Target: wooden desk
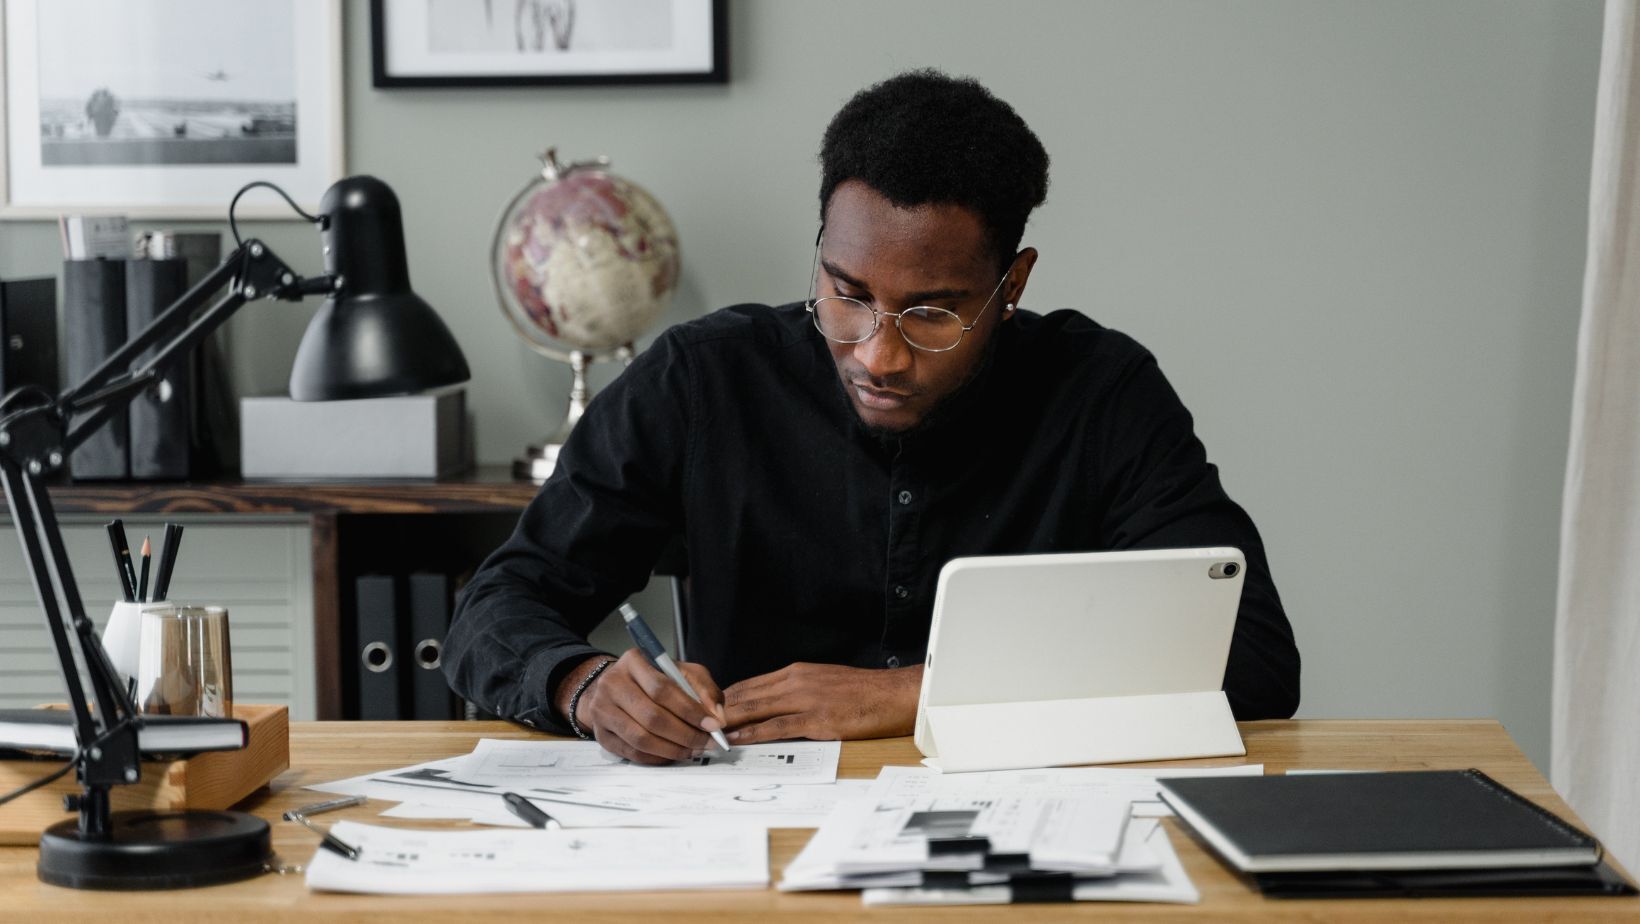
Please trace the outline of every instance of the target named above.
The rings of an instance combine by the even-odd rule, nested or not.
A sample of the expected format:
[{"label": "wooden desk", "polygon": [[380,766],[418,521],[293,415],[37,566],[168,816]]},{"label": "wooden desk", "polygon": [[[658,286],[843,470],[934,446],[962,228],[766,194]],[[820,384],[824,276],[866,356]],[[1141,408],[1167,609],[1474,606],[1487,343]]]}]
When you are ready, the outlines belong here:
[{"label": "wooden desk", "polygon": [[[1097,904],[864,909],[856,892],[786,894],[774,892],[606,893],[452,896],[370,896],[308,893],[300,876],[267,876],[241,883],[182,892],[134,893],[77,892],[44,885],[35,877],[36,850],[0,847],[0,919],[73,921],[106,920],[167,922],[192,917],[243,922],[310,917],[323,920],[446,921],[555,916],[664,922],[728,918],[752,921],[775,915],[792,919],[833,920],[848,918],[1044,921],[1088,917],[1219,920],[1348,920],[1420,918],[1430,920],[1640,920],[1640,898],[1267,901],[1228,872],[1170,818],[1165,823],[1202,900],[1199,905]],[[1268,774],[1296,768],[1379,769],[1389,770],[1478,768],[1570,820],[1576,818],[1495,721],[1291,721],[1242,724],[1247,758],[1182,762],[1190,766],[1264,762]],[[479,737],[527,738],[532,736],[503,723],[347,723],[297,723],[291,728],[292,769],[243,807],[273,821],[287,808],[320,798],[302,785],[469,752]],[[839,771],[842,777],[872,778],[883,764],[913,765],[919,756],[909,738],[845,743]],[[275,848],[289,862],[303,862],[316,848],[316,838],[295,824],[274,821]],[[777,830],[770,833],[772,882],[808,839],[808,830]],[[407,824],[374,817],[389,804],[378,802],[324,816],[387,824]]]}]

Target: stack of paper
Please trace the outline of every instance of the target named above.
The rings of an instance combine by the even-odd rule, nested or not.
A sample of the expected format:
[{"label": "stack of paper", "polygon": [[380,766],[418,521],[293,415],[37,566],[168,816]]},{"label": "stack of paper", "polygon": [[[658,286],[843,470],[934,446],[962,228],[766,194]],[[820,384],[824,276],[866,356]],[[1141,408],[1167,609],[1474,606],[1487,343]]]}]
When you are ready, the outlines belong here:
[{"label": "stack of paper", "polygon": [[[1156,770],[1061,769],[944,774],[930,768],[886,767],[863,799],[841,803],[787,868],[779,887],[783,890],[862,889],[865,904],[978,904],[1052,900],[1198,901],[1198,897],[1165,832],[1153,817],[1134,817],[1134,804],[1148,804],[1156,798]],[[1259,773],[1260,767],[1192,772],[1197,773]]]}]

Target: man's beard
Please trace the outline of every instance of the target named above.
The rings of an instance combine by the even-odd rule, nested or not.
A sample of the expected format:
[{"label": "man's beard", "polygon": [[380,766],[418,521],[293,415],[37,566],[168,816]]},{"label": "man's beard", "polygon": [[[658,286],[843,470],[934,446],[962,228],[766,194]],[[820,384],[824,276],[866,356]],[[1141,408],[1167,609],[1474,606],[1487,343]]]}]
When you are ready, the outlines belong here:
[{"label": "man's beard", "polygon": [[837,379],[844,402],[853,414],[857,425],[868,436],[886,448],[893,448],[902,441],[914,439],[938,429],[961,415],[977,396],[994,365],[1004,320],[991,332],[978,359],[961,382],[949,393],[943,397],[916,422],[908,427],[898,429],[871,424],[865,421],[848,393],[849,384],[840,373]]}]

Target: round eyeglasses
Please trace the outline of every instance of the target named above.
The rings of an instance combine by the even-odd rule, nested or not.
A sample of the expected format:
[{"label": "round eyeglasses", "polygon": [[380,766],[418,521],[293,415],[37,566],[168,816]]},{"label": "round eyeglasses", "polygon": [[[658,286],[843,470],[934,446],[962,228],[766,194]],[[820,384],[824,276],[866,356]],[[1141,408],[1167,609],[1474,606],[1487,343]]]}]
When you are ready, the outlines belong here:
[{"label": "round eyeglasses", "polygon": [[[911,347],[928,352],[946,352],[956,348],[964,336],[979,323],[1007,279],[1006,270],[973,323],[964,324],[959,315],[948,309],[930,306],[914,306],[899,312],[882,311],[858,299],[844,296],[828,296],[808,299],[806,306],[818,331],[830,341],[847,344],[864,342],[876,334],[885,316],[893,319],[901,335]],[[811,294],[817,285],[819,247],[817,242],[814,268],[811,280]]]}]

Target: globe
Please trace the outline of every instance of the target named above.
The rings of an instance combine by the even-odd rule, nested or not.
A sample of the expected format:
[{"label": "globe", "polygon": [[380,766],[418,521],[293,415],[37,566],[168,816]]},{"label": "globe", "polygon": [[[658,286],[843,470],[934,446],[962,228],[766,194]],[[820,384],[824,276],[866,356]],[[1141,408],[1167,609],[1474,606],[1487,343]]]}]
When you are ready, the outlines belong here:
[{"label": "globe", "polygon": [[499,299],[506,314],[521,337],[535,349],[563,362],[576,350],[598,359],[630,344],[657,321],[669,305],[679,277],[679,247],[672,221],[657,201],[639,185],[607,171],[607,160],[561,166],[551,149],[542,157],[543,169],[511,202],[500,219],[493,247],[493,267]]},{"label": "globe", "polygon": [[558,432],[531,447],[514,463],[514,475],[542,481],[554,470],[558,453],[590,399],[585,370],[590,362],[602,359],[630,360],[635,339],[655,324],[669,305],[679,278],[679,245],[671,220],[657,201],[641,187],[608,171],[608,159],[560,165],[552,148],[541,155],[542,169],[504,208],[492,242],[492,272],[500,305],[517,333],[538,353],[570,364],[573,376],[566,419]]}]

